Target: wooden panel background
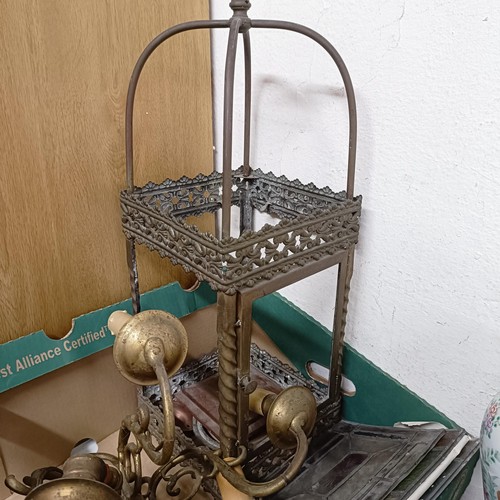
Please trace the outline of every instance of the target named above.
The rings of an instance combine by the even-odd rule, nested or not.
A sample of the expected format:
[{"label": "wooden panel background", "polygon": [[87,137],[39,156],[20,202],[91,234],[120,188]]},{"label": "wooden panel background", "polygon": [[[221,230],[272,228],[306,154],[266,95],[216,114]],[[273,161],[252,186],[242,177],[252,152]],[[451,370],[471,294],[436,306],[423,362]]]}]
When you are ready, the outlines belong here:
[{"label": "wooden panel background", "polygon": [[[208,0],[0,0],[0,305],[0,343],[42,328],[51,336],[62,337],[69,331],[73,317],[129,297],[124,236],[120,228],[119,190],[125,188],[124,135],[124,117],[127,86],[134,64],[144,47],[155,35],[174,24],[187,20],[208,18]],[[136,112],[136,182],[139,186],[148,181],[212,171],[212,149],[209,32],[202,31],[178,36],[160,47],[147,64],[139,85]],[[177,279],[185,286],[193,283],[193,278],[141,248],[139,254],[141,290],[149,289]]]}]

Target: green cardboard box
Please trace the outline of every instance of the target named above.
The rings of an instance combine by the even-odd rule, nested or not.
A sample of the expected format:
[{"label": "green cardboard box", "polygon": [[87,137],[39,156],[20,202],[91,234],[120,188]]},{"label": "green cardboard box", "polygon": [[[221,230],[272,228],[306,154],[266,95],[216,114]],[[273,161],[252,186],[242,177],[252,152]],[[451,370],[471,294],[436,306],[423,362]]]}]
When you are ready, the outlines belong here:
[{"label": "green cardboard box", "polygon": [[[115,310],[131,310],[130,299],[74,319],[72,331],[63,339],[51,340],[39,331],[0,346],[0,415],[9,424],[0,426],[0,450],[3,460],[3,475],[13,473],[21,477],[37,467],[46,466],[49,458],[58,463],[64,460],[71,448],[70,444],[94,431],[92,436],[99,440],[116,428],[125,412],[132,411],[135,403],[135,391],[132,385],[120,378],[113,366],[110,347],[113,343],[113,337],[106,326],[109,315]],[[356,397],[343,399],[343,419],[366,424],[391,426],[400,421],[437,421],[450,428],[457,428],[456,424],[443,414],[383,372],[346,344],[344,358],[344,374],[355,383],[357,390]],[[330,333],[312,318],[276,293],[257,300],[253,308],[253,317],[258,324],[299,370],[307,376],[306,365],[309,360],[328,365],[331,340]],[[163,309],[181,318],[215,302],[217,296],[204,284],[194,291],[185,291],[175,283],[143,294],[142,309]],[[478,456],[476,452],[441,495],[440,499],[457,499],[461,497],[470,480]],[[65,415],[59,415],[61,403],[74,411],[66,417],[74,424],[63,431]],[[47,422],[37,421],[36,413],[46,415]],[[0,489],[0,498],[7,496],[9,491]],[[58,412],[58,419],[54,419],[50,409]],[[78,388],[72,382],[72,378],[77,380]],[[103,400],[107,410],[102,412]],[[56,388],[50,397],[52,385]]]}]

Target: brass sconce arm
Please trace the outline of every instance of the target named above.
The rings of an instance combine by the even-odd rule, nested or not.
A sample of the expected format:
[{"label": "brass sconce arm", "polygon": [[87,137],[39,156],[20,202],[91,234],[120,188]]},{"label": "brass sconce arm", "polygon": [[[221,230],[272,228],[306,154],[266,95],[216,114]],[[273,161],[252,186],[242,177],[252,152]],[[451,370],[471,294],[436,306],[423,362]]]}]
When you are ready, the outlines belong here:
[{"label": "brass sconce arm", "polygon": [[165,354],[165,350],[161,339],[157,337],[152,337],[147,340],[144,349],[144,356],[146,361],[153,369],[156,375],[161,392],[164,409],[163,413],[164,419],[163,438],[159,448],[153,444],[151,436],[148,430],[150,417],[149,411],[146,407],[142,406],[138,409],[136,413],[128,416],[122,421],[122,426],[119,438],[119,444],[118,449],[119,453],[125,449],[130,433],[134,435],[142,448],[155,465],[165,465],[171,457],[173,452],[175,440],[175,429],[174,410],[172,400],[168,375],[163,362]]},{"label": "brass sconce arm", "polygon": [[4,483],[6,487],[18,494],[25,495],[26,495],[31,491],[30,487],[22,483],[13,475],[8,475],[6,478]]},{"label": "brass sconce arm", "polygon": [[[149,499],[156,500],[155,490],[160,480],[164,479],[167,483],[167,491],[173,495],[175,491],[175,486],[181,474],[190,474],[196,484],[186,498],[192,498],[191,494],[195,493],[201,483],[202,477],[216,477],[219,484],[222,498],[233,499],[236,491],[228,491],[219,478],[223,477],[235,490],[252,498],[265,497],[276,493],[290,483],[299,471],[306,457],[308,448],[308,439],[303,427],[307,426],[305,414],[301,413],[292,420],[289,431],[296,439],[297,448],[292,461],[284,473],[270,481],[262,483],[258,483],[247,480],[242,474],[239,466],[246,460],[246,451],[245,447],[240,447],[240,454],[237,458],[223,460],[218,452],[213,452],[205,448],[198,448],[190,447],[182,452],[154,474],[150,482]],[[169,475],[170,471],[177,465],[190,460],[196,460],[213,470],[208,475],[204,474],[200,475],[198,471],[192,468]]]},{"label": "brass sconce arm", "polygon": [[[170,314],[160,311],[145,311],[133,317],[122,312],[110,318],[110,329],[116,336],[113,354],[118,369],[126,378],[138,385],[159,384],[163,404],[163,437],[158,444],[154,443],[149,429],[150,413],[146,405],[141,405],[136,411],[123,419],[119,431],[117,457],[100,454],[75,456],[67,460],[62,470],[50,468],[34,472],[33,482],[22,484],[11,476],[6,483],[12,489],[27,496],[30,500],[42,490],[48,499],[67,488],[77,487],[79,492],[90,491],[93,496],[88,498],[124,499],[141,498],[156,499],[156,490],[160,481],[165,481],[168,495],[175,496],[181,491],[177,483],[184,475],[191,478],[190,490],[185,499],[193,497],[204,479],[217,478],[223,498],[234,499],[237,492],[252,497],[266,497],[279,491],[292,481],[300,470],[308,452],[308,438],[316,419],[316,400],[308,388],[297,386],[289,387],[278,394],[258,388],[250,395],[249,405],[251,410],[265,417],[268,437],[275,446],[284,449],[297,448],[285,472],[270,481],[258,483],[247,480],[239,467],[246,461],[247,449],[241,445],[238,457],[222,459],[220,450],[214,452],[204,447],[189,447],[173,458],[175,439],[175,416],[169,378],[183,362],[187,349],[187,337],[181,322]],[[141,450],[160,468],[149,478],[142,477]],[[201,463],[201,470],[189,463],[190,459]],[[43,485],[45,479],[52,480]]]},{"label": "brass sconce arm", "polygon": [[264,483],[256,483],[248,481],[234,470],[234,463],[227,463],[213,453],[208,456],[219,470],[220,475],[238,490],[251,496],[258,497],[268,496],[279,491],[292,481],[299,471],[306,457],[308,449],[307,437],[310,433],[315,423],[317,412],[315,399],[309,388],[294,386],[283,390],[279,395],[258,387],[250,396],[249,404],[252,411],[266,417],[266,428],[268,436],[272,443],[279,448],[286,449],[296,448],[293,458],[286,471],[274,479]]},{"label": "brass sconce arm", "polygon": [[[162,395],[164,424],[162,441],[156,446],[149,431],[150,416],[149,409],[142,404],[134,414],[129,415],[123,419],[118,437],[118,458],[121,472],[126,480],[128,493],[132,495],[140,491],[142,484],[142,472],[140,454],[142,449],[154,464],[162,466],[169,463],[174,449],[175,439],[175,418],[168,374],[175,373],[184,360],[187,350],[187,335],[182,325],[177,318],[165,312],[159,311],[147,311],[133,317],[122,311],[117,311],[110,316],[109,328],[116,336],[113,352],[114,359],[118,369],[125,378],[138,385],[158,384]],[[131,434],[136,438],[138,444],[128,442]]]},{"label": "brass sconce arm", "polygon": [[[134,476],[129,456],[138,454],[141,447],[155,464],[163,466],[159,475],[166,477],[176,460],[171,460],[175,439],[175,418],[168,374],[175,372],[185,357],[187,341],[185,331],[176,317],[160,311],[144,311],[132,317],[127,314],[115,313],[110,318],[109,327],[116,335],[114,350],[115,363],[122,374],[136,384],[145,385],[153,382],[159,384],[162,397],[164,425],[162,441],[158,446],[154,446],[149,429],[150,414],[146,407],[140,407],[135,414],[130,415],[123,420],[119,438],[118,455],[123,472],[129,483],[135,483],[134,490],[138,490],[137,466]],[[182,454],[212,464],[212,474],[224,478],[228,483],[241,492],[254,497],[264,497],[280,491],[295,477],[306,457],[308,448],[307,437],[314,426],[316,415],[316,401],[311,392],[303,387],[289,387],[277,395],[259,388],[250,396],[250,409],[266,417],[267,434],[274,445],[281,448],[296,448],[296,452],[286,471],[274,479],[264,483],[255,483],[247,480],[236,468],[241,462],[241,457],[223,460],[218,454],[204,448],[187,450]],[[179,472],[170,476],[169,482],[174,489]],[[140,446],[128,442],[130,434],[134,435]],[[192,474],[186,470],[183,474]],[[247,454],[244,448],[242,454]]]},{"label": "brass sconce arm", "polygon": [[22,495],[28,495],[32,489],[41,484],[46,480],[52,480],[62,478],[62,470],[55,467],[45,467],[47,468],[38,469],[32,472],[31,476],[29,478],[25,478],[26,484],[22,483],[12,474],[8,475],[5,480],[5,484],[10,490]]},{"label": "brass sconce arm", "polygon": [[252,497],[265,497],[273,494],[279,491],[289,484],[299,471],[306,457],[308,449],[308,445],[307,436],[304,430],[305,419],[303,414],[298,414],[292,421],[289,430],[295,437],[297,445],[296,452],[291,462],[286,471],[274,479],[270,481],[262,483],[256,483],[247,480],[242,476],[233,468],[234,464],[228,463],[223,460],[212,452],[208,452],[207,455],[212,462],[216,465],[220,474],[233,486],[238,490]]}]

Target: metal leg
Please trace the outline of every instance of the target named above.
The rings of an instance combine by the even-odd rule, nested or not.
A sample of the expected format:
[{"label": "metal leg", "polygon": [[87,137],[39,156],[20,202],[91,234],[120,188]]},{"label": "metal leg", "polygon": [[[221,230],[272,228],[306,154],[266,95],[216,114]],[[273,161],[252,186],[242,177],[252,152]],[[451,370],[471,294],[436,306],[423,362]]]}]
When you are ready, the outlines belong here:
[{"label": "metal leg", "polygon": [[237,382],[238,386],[238,441],[240,445],[247,446],[248,442],[249,401],[249,395],[255,388],[255,384],[250,377],[250,357],[252,326],[252,299],[243,295],[238,293],[237,308],[237,340],[238,352],[237,356],[238,364]]},{"label": "metal leg", "polygon": [[329,395],[330,399],[338,400],[341,396],[340,390],[342,373],[342,362],[346,321],[350,287],[350,282],[353,272],[354,249],[353,245],[346,253],[344,258],[339,265],[337,287],[334,321],[334,327],[332,337],[332,349],[330,367]]}]

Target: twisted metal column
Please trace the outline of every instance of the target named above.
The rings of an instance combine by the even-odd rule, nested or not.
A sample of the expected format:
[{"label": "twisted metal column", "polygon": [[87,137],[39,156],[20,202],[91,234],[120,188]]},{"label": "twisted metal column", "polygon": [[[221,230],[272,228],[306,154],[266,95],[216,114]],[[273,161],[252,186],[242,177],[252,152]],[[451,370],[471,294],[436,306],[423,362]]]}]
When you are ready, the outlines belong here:
[{"label": "twisted metal column", "polygon": [[237,336],[235,328],[237,306],[236,308],[237,294],[230,296],[219,291],[217,301],[217,341],[219,365],[218,383],[219,397],[219,437],[221,450],[224,457],[235,457],[238,428],[238,389],[237,384],[238,356]]}]

